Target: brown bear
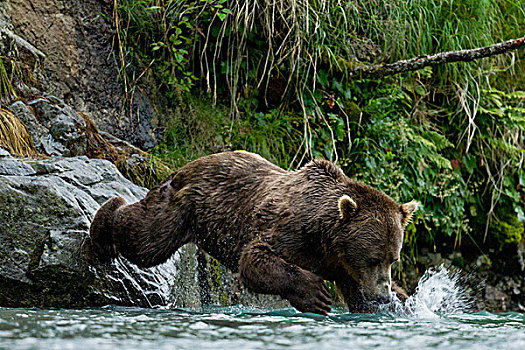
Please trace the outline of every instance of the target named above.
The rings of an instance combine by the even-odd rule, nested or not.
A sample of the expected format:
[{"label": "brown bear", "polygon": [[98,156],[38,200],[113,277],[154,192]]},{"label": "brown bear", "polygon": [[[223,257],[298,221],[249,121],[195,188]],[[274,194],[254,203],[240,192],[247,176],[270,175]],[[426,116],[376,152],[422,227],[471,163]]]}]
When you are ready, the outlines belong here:
[{"label": "brown bear", "polygon": [[186,243],[193,242],[234,272],[238,272],[242,283],[252,292],[279,295],[300,311],[324,314],[330,311],[331,297],[324,280],[334,281],[351,312],[365,312],[373,310],[371,306],[390,299],[393,286],[391,279],[391,265],[399,260],[404,228],[417,207],[416,201],[400,205],[383,193],[347,177],[342,170],[329,161],[315,160],[296,171],[286,171],[257,155],[243,151],[234,151],[206,156],[191,162],[181,168],[165,182],[151,190],[143,200],[129,206],[122,197],[110,199],[97,212],[90,228],[92,246],[101,261],[108,262],[119,254],[141,267],[149,267],[165,262],[175,251]]}]

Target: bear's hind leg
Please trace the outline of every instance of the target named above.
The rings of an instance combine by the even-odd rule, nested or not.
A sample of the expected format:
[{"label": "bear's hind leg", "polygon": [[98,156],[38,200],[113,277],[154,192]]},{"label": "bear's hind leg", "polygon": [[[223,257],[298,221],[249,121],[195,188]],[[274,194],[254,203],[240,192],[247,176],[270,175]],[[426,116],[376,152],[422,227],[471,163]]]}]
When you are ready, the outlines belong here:
[{"label": "bear's hind leg", "polygon": [[247,288],[253,292],[267,294],[279,295],[288,300],[296,308],[302,312],[311,312],[326,315],[330,310],[331,299],[330,292],[328,288],[321,277],[311,272],[289,263],[274,253],[268,244],[256,240],[248,245],[243,249],[239,263],[239,267],[240,279]]},{"label": "bear's hind leg", "polygon": [[158,207],[148,205],[147,198],[142,201],[121,209],[116,213],[114,238],[118,252],[127,259],[140,267],[151,267],[163,263],[168,259],[182,246],[191,241],[191,230],[187,223],[185,212],[180,204],[166,203]]},{"label": "bear's hind leg", "polygon": [[101,262],[108,262],[120,254],[133,263],[140,267],[151,267],[163,263],[168,259],[183,245],[191,241],[192,231],[188,223],[189,210],[184,206],[180,191],[171,196],[168,188],[159,187],[150,191],[144,199],[129,206],[122,198],[114,198],[105,203],[96,214],[90,229],[92,245]]},{"label": "bear's hind leg", "polygon": [[119,197],[116,197],[109,200],[98,210],[90,227],[91,248],[94,253],[102,263],[109,263],[112,259],[117,257],[118,253],[113,238],[113,221],[116,210],[121,207],[127,204],[123,198]]}]

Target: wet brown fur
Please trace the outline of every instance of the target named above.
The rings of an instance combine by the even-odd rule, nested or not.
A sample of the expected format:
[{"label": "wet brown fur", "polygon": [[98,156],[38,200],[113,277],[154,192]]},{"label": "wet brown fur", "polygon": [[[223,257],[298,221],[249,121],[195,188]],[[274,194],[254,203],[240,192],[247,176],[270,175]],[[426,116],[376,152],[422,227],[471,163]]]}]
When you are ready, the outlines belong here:
[{"label": "wet brown fur", "polygon": [[324,314],[330,310],[330,295],[323,280],[334,281],[352,312],[370,311],[367,301],[380,299],[391,294],[390,265],[399,258],[404,227],[411,214],[418,206],[414,203],[400,205],[384,194],[345,176],[341,170],[329,161],[314,160],[297,171],[285,171],[257,155],[241,151],[206,156],[189,163],[171,176],[167,181],[151,190],[143,200],[129,206],[122,198],[114,198],[105,203],[97,213],[90,230],[94,250],[102,261],[108,262],[119,254],[141,267],[150,267],[164,262],[182,245],[193,242],[233,271],[238,272],[245,286],[253,292],[281,295],[299,310]]}]

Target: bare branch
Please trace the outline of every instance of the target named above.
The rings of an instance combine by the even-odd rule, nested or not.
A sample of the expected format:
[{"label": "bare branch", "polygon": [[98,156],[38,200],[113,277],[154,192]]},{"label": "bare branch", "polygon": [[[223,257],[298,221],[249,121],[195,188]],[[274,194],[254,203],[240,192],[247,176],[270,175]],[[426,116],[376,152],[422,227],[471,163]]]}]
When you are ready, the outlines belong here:
[{"label": "bare branch", "polygon": [[399,73],[418,70],[428,66],[435,66],[445,63],[460,62],[467,62],[482,58],[500,54],[525,47],[525,36],[520,38],[510,40],[485,47],[465,50],[444,52],[432,55],[425,55],[405,60],[398,61],[393,63],[367,66],[368,65],[357,66],[350,71],[351,77],[356,75],[363,76],[382,75],[380,76],[393,75]]}]

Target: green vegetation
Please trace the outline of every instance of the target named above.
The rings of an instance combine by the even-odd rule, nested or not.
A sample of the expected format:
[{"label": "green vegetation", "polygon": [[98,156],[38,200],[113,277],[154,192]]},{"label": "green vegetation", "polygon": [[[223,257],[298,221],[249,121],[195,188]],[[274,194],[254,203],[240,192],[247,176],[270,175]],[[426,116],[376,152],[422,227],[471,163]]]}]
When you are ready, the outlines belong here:
[{"label": "green vegetation", "polygon": [[471,0],[411,1],[391,0],[324,1],[148,0],[116,0],[123,76],[129,92],[142,72],[128,69],[131,63],[152,71],[176,112],[169,124],[164,143],[153,151],[176,168],[204,154],[232,149],[253,151],[286,168],[295,168],[315,157],[323,157],[337,162],[347,174],[379,189],[400,201],[419,200],[423,206],[407,230],[405,257],[412,261],[421,247],[436,249],[438,241],[452,250],[459,249],[466,238],[478,249],[477,255],[486,255],[488,250],[523,240],[525,198],[524,147],[525,119],[525,67],[523,50],[467,63],[455,63],[390,77],[352,77],[348,72],[357,65],[389,62],[451,50],[475,48],[522,36],[525,22],[525,2],[518,0],[475,1]]},{"label": "green vegetation", "polygon": [[3,60],[0,56],[0,103],[3,103],[8,101],[16,97],[16,93],[11,83],[11,79],[8,75],[5,67],[3,61]]}]

